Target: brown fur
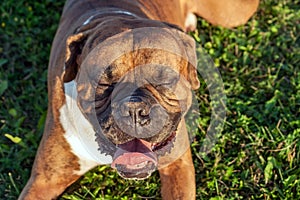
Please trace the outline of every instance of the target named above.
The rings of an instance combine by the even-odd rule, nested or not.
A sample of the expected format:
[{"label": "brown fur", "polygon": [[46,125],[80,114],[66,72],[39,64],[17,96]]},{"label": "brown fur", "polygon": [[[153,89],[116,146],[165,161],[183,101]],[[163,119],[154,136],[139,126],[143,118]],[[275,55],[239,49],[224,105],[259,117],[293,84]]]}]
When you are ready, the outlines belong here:
[{"label": "brown fur", "polygon": [[[63,82],[70,80],[76,75],[76,67],[64,74],[62,69],[67,58],[66,65],[80,65],[82,59],[80,50],[75,46],[71,47],[72,42],[83,40],[88,32],[83,31],[81,35],[74,35],[75,29],[81,26],[86,19],[96,9],[105,6],[110,6],[119,7],[137,15],[147,18],[163,21],[177,26],[184,29],[184,23],[187,13],[192,12],[206,19],[213,24],[231,27],[245,23],[255,11],[258,4],[258,0],[173,0],[166,1],[158,0],[138,0],[132,1],[120,0],[116,1],[112,0],[105,0],[101,1],[91,0],[82,1],[70,0],[66,2],[59,26],[52,47],[48,75],[48,93],[49,103],[45,129],[33,167],[30,179],[18,199],[34,200],[38,199],[43,200],[55,199],[71,184],[80,177],[72,172],[79,169],[78,158],[71,151],[69,146],[63,136],[64,132],[62,126],[59,121],[59,110],[65,103],[63,87]],[[187,147],[187,152],[180,158],[173,163],[159,170],[162,183],[162,197],[165,199],[184,199],[188,200],[195,199],[195,184],[194,169],[190,149]],[[76,59],[69,59],[72,53],[77,52]],[[116,28],[110,27],[109,31],[115,31],[119,24],[115,24]],[[194,82],[194,90],[199,82]],[[181,71],[187,76],[188,71]],[[196,76],[196,72],[192,72],[192,76]],[[189,146],[187,141],[185,145]]]},{"label": "brown fur", "polygon": [[185,154],[170,165],[166,167],[159,170],[160,177],[162,185],[161,191],[163,199],[189,200],[195,199],[195,172],[194,168],[190,149],[189,148]]},{"label": "brown fur", "polygon": [[238,26],[246,23],[256,10],[259,4],[259,0],[200,0],[202,1],[193,0],[196,6],[190,5],[192,7],[191,11],[197,14],[197,15],[202,17],[214,25],[218,25],[229,28]]},{"label": "brown fur", "polygon": [[37,199],[43,200],[44,199],[53,199],[60,195],[66,188],[66,187],[79,178],[78,175],[73,174],[73,170],[78,170],[79,166],[77,161],[77,157],[70,152],[70,148],[63,135],[63,130],[58,119],[50,116],[59,116],[59,112],[57,108],[60,108],[64,102],[63,96],[63,92],[60,79],[57,76],[56,83],[53,88],[60,95],[54,96],[52,102],[54,106],[53,107],[49,107],[47,121],[44,136],[39,148],[32,171],[31,177],[23,191],[20,199],[30,200]]}]

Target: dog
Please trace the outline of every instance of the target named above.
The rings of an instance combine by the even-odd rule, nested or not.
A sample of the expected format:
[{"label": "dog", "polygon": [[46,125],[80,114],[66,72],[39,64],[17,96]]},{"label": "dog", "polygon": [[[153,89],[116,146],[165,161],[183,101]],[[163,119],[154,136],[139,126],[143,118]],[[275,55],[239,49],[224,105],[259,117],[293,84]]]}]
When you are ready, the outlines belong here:
[{"label": "dog", "polygon": [[184,117],[191,104],[191,91],[199,88],[196,65],[195,42],[184,31],[195,30],[197,21],[196,16],[202,17],[214,25],[219,25],[230,28],[245,23],[257,9],[258,0],[184,0],[166,1],[154,0],[150,1],[142,0],[125,1],[121,0],[81,0],[68,0],[64,7],[60,22],[52,47],[48,70],[48,109],[44,133],[33,166],[31,176],[20,196],[20,200],[44,200],[56,199],[69,186],[90,169],[98,165],[110,164],[121,177],[131,179],[145,179],[158,168],[162,184],[161,193],[163,199],[185,199],[190,200],[196,198],[195,174]]}]

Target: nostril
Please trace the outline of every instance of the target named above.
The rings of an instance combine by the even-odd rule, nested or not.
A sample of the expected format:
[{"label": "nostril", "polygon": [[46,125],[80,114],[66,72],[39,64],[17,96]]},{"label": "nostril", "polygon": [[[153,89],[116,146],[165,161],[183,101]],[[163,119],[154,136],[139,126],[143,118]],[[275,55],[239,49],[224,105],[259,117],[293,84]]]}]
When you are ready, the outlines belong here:
[{"label": "nostril", "polygon": [[133,108],[129,110],[130,116],[132,120],[135,124],[145,125],[145,120],[148,120],[149,118],[147,114],[146,113],[145,109],[141,108],[137,107],[139,108]]},{"label": "nostril", "polygon": [[151,108],[149,103],[144,101],[141,97],[137,96],[130,96],[121,101],[118,107],[114,107],[119,115],[118,119],[131,126],[146,126],[150,124],[151,123],[150,114]]},{"label": "nostril", "polygon": [[145,116],[147,114],[144,108],[141,108],[144,106],[139,104],[141,103],[125,102],[127,103],[123,103],[120,107],[120,111],[121,115],[125,117],[128,116],[134,117],[135,116],[139,117],[140,116]]},{"label": "nostril", "polygon": [[146,111],[146,108],[140,108],[138,111],[138,116],[145,117],[149,115],[149,112]]},{"label": "nostril", "polygon": [[143,115],[144,111],[144,110],[140,108],[139,107],[136,111],[136,115],[140,117],[144,116],[144,113]]}]

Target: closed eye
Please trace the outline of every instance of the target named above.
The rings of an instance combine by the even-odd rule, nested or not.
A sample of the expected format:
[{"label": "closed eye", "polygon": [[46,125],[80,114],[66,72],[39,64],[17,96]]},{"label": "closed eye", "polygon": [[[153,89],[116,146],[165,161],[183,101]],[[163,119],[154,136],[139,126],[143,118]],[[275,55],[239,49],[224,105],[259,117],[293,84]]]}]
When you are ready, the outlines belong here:
[{"label": "closed eye", "polygon": [[115,84],[98,84],[98,86],[96,90],[95,99],[95,108],[97,112],[97,113],[101,112],[106,109],[106,108],[109,104],[109,99],[114,88]]},{"label": "closed eye", "polygon": [[171,86],[175,85],[178,81],[179,79],[179,75],[174,70],[164,67],[166,68],[161,68],[161,69],[156,71],[156,73],[152,75],[151,83],[152,85],[161,86]]}]

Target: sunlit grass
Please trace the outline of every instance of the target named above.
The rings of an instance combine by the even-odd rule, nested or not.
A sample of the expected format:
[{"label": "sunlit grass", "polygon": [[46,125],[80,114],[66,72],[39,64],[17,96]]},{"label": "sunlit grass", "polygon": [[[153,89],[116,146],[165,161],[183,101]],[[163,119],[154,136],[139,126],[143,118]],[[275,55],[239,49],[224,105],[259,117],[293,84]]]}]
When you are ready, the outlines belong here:
[{"label": "sunlit grass", "polygon": [[[297,199],[300,195],[300,45],[300,2],[283,0],[274,1],[266,0],[261,3],[258,13],[244,26],[229,30],[218,27],[213,27],[203,20],[199,20],[199,27],[197,32],[193,34],[196,40],[211,57],[221,73],[227,97],[227,120],[223,131],[212,152],[204,156],[198,154],[203,134],[209,121],[210,111],[208,107],[209,96],[204,83],[198,93],[203,118],[199,120],[200,128],[192,146],[196,171],[197,187],[197,199]],[[43,129],[47,105],[47,92],[46,83],[48,59],[51,43],[57,26],[63,3],[49,0],[39,3],[35,1],[9,1],[1,1],[0,42],[0,189],[0,199],[15,199],[28,179],[35,154]],[[148,180],[139,182],[122,180],[111,168],[102,166],[93,170],[69,188],[60,199],[140,199],[145,198],[160,199],[160,184],[157,172]]]}]

